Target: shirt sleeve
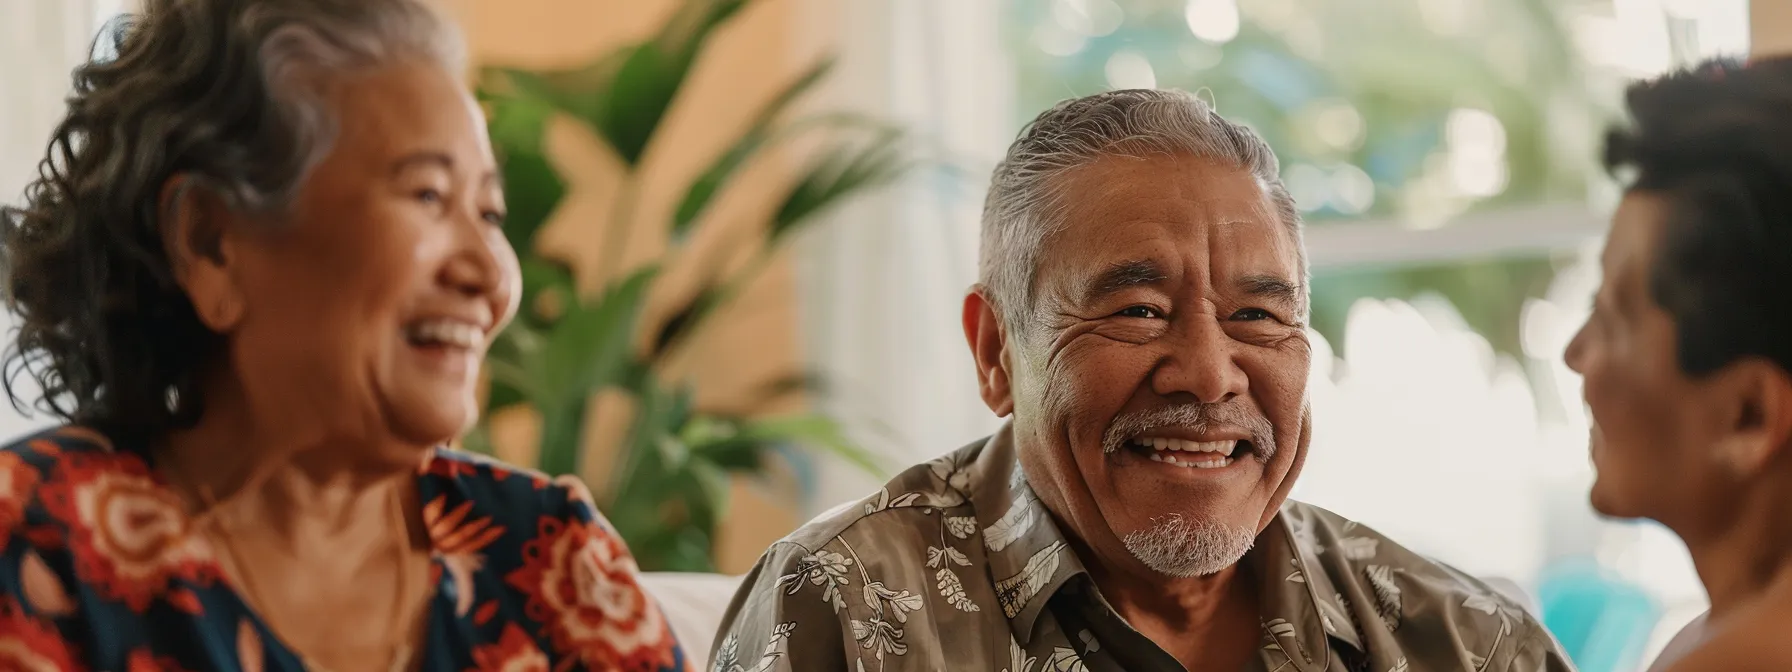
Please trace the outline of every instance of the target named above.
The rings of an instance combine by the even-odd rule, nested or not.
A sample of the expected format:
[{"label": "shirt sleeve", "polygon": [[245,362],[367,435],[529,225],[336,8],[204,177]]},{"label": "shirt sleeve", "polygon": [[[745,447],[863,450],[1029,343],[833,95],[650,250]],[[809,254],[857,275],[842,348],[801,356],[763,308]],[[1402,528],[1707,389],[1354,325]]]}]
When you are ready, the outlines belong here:
[{"label": "shirt sleeve", "polygon": [[1532,618],[1527,617],[1524,621],[1521,636],[1511,663],[1507,668],[1509,672],[1572,672],[1576,669],[1559,644],[1541,623]]},{"label": "shirt sleeve", "polygon": [[557,655],[581,661],[581,669],[598,670],[624,669],[663,672],[682,672],[695,669],[695,662],[687,659],[658,603],[642,587],[637,563],[621,538],[595,507],[587,488],[575,478],[563,477],[554,481],[568,493],[557,520],[542,525],[537,538],[526,544],[541,553],[520,576],[537,579],[523,583],[538,592],[530,600],[548,607],[543,628]]},{"label": "shirt sleeve", "polygon": [[835,605],[842,599],[824,560],[796,543],[785,541],[772,546],[747,575],[724,616],[713,654],[713,668],[716,672],[769,671],[788,672],[849,669],[845,656],[846,641]]}]

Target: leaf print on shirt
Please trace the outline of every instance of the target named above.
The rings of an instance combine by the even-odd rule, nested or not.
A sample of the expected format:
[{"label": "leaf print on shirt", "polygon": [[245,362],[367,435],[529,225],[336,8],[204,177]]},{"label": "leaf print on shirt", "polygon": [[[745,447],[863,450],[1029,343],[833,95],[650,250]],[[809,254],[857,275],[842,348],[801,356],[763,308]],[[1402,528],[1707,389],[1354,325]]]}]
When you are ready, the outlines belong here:
[{"label": "leaf print on shirt", "polygon": [[794,595],[801,587],[804,579],[813,585],[824,586],[823,600],[831,604],[836,614],[846,606],[838,588],[848,583],[845,573],[853,561],[841,554],[824,550],[803,556],[798,562],[793,573],[781,576],[776,584],[786,589],[786,594]]},{"label": "leaf print on shirt", "polygon": [[959,577],[949,568],[941,568],[936,574],[936,587],[949,605],[965,612],[977,612],[981,610],[968,596]]},{"label": "leaf print on shirt", "polygon": [[1033,667],[1037,662],[1037,658],[1027,655],[1026,651],[1020,646],[1017,640],[1011,637],[1010,664],[1002,672],[1032,672]]},{"label": "leaf print on shirt", "polygon": [[1002,580],[997,583],[997,597],[1008,617],[1013,618],[1033,599],[1054,576],[1060,567],[1060,553],[1066,549],[1065,541],[1058,541],[1034,554],[1019,574]]},{"label": "leaf print on shirt", "polygon": [[872,652],[877,660],[883,661],[886,653],[898,656],[906,654],[909,646],[903,641],[904,630],[878,617],[874,617],[866,621],[852,619],[850,623],[856,641],[860,642],[861,647]]},{"label": "leaf print on shirt", "polygon": [[1336,547],[1340,554],[1347,559],[1357,561],[1372,560],[1378,553],[1379,540],[1369,537],[1350,537],[1338,540]]},{"label": "leaf print on shirt", "polygon": [[953,536],[959,539],[966,539],[976,532],[976,521],[974,517],[966,516],[954,516],[945,518],[945,523],[948,530]]},{"label": "leaf print on shirt", "polygon": [[768,640],[758,664],[751,668],[746,668],[738,663],[738,635],[730,634],[717,651],[711,672],[769,672],[777,661],[786,654],[784,647],[796,627],[795,621],[776,624]]},{"label": "leaf print on shirt", "polygon": [[1048,660],[1044,670],[1051,672],[1087,672],[1087,666],[1074,650],[1066,647],[1056,647]]},{"label": "leaf print on shirt", "polygon": [[1397,630],[1403,618],[1402,590],[1396,582],[1395,569],[1385,565],[1369,565],[1364,568],[1364,575],[1371,587],[1375,598],[1375,610],[1390,632]]},{"label": "leaf print on shirt", "polygon": [[1494,615],[1498,608],[1498,604],[1492,597],[1480,594],[1472,595],[1465,599],[1461,606],[1464,608],[1479,611],[1488,615]]},{"label": "leaf print on shirt", "polygon": [[1296,635],[1297,629],[1295,625],[1285,619],[1278,618],[1261,623],[1264,645],[1262,649],[1265,653],[1266,662],[1272,663],[1270,670],[1279,670],[1284,665],[1291,663],[1297,653],[1305,657]]},{"label": "leaf print on shirt", "polygon": [[900,623],[906,623],[908,613],[919,610],[923,604],[923,598],[907,590],[895,591],[889,589],[880,581],[867,583],[864,588],[865,601],[874,606],[880,613],[892,616]]},{"label": "leaf print on shirt", "polygon": [[985,545],[992,551],[999,552],[1026,534],[1032,527],[1036,520],[1033,498],[1030,492],[1025,492],[1015,497],[1009,509],[1000,519],[984,530]]}]

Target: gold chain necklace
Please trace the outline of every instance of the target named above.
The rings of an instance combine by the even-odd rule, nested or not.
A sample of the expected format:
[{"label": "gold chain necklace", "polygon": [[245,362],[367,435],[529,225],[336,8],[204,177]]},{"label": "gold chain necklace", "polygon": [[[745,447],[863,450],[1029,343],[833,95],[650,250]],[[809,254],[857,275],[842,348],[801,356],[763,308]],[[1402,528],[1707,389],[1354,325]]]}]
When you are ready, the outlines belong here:
[{"label": "gold chain necklace", "polygon": [[[402,628],[409,602],[412,573],[404,551],[409,544],[401,491],[394,488],[390,502],[393,529],[404,535],[394,547],[399,574],[392,617],[395,627]],[[266,624],[272,627],[271,612],[265,608],[268,603],[262,598],[248,569],[231,537],[215,524],[208,524],[205,533],[222,548],[241,581],[244,598]],[[401,629],[396,643],[389,640],[386,644],[394,651],[388,672],[405,672],[411,668],[412,646],[404,641],[406,637]],[[213,510],[219,509],[219,503],[210,487],[192,483],[179,465],[170,464],[195,491],[202,504]],[[294,647],[291,652],[296,655],[307,672],[333,672]]]}]

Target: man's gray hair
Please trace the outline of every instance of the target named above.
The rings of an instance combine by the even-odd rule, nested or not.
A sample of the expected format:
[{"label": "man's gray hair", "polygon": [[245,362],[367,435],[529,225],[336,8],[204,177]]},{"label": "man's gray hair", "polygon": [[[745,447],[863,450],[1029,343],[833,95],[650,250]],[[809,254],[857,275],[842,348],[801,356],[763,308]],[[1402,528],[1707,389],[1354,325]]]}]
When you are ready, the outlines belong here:
[{"label": "man's gray hair", "polygon": [[1068,223],[1063,221],[1065,176],[1107,155],[1143,158],[1154,155],[1190,155],[1235,166],[1250,173],[1263,185],[1278,215],[1294,234],[1299,251],[1300,219],[1296,206],[1280,178],[1278,160],[1267,143],[1247,127],[1224,119],[1206,102],[1188,92],[1173,90],[1120,90],[1064,101],[1036,117],[1022,132],[994,172],[982,215],[979,281],[1011,331],[1024,325],[1032,308],[1034,279],[1044,242]]}]

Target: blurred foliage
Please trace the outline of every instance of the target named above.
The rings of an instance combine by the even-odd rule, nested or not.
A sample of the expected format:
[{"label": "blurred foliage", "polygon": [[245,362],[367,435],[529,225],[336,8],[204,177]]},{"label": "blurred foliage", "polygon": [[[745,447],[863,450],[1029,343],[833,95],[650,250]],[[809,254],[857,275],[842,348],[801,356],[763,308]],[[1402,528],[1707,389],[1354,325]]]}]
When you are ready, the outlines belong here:
[{"label": "blurred foliage", "polygon": [[[633,400],[630,424],[607,484],[592,483],[599,505],[646,570],[712,571],[716,527],[726,508],[731,474],[762,475],[775,457],[800,455],[795,449],[831,453],[874,472],[879,469],[872,457],[846,440],[837,424],[816,414],[763,417],[745,412],[723,413],[696,408],[689,382],[665,379],[666,363],[690,347],[693,336],[757,274],[794,233],[830,207],[903,174],[911,162],[898,148],[901,131],[876,121],[836,113],[791,119],[787,108],[826,75],[831,62],[822,61],[795,78],[754,116],[748,128],[686,188],[668,222],[637,222],[634,213],[642,158],[665,138],[660,126],[712,34],[748,4],[745,0],[686,0],[656,35],[575,68],[547,71],[492,67],[481,71],[480,97],[488,107],[491,138],[501,156],[509,215],[504,230],[520,256],[525,281],[519,318],[494,342],[486,363],[491,383],[485,418],[506,407],[528,405],[541,415],[538,467],[552,475],[581,473],[591,396],[601,390],[618,390]],[[720,194],[752,160],[800,136],[821,142],[763,226],[756,256],[737,272],[720,269],[661,324],[642,324],[642,306],[663,269],[675,260]],[[537,236],[568,190],[542,144],[550,120],[564,117],[587,127],[611,149],[625,171],[609,220],[592,227],[605,235],[603,272],[617,278],[591,297],[579,294],[569,263],[537,252]],[[671,240],[665,257],[625,273],[618,266],[633,228],[658,225]],[[808,380],[796,375],[765,386],[767,399],[807,388]],[[482,424],[466,440],[468,448],[490,452],[490,431]]]},{"label": "blurred foliage", "polygon": [[[1189,0],[1008,0],[1009,40],[1019,74],[1019,109],[1028,117],[1058,100],[1110,89],[1108,70],[1116,54],[1136,54],[1149,63],[1157,87],[1190,90],[1215,102],[1220,113],[1251,126],[1276,149],[1286,178],[1312,225],[1368,216],[1435,226],[1463,212],[1522,203],[1585,201],[1599,127],[1616,116],[1614,81],[1580,65],[1568,14],[1574,3],[1537,0],[1434,2],[1426,0],[1237,0],[1237,31],[1229,40],[1211,42],[1197,37],[1187,18]],[[1388,266],[1321,273],[1314,283],[1314,327],[1339,346],[1349,305],[1361,297],[1409,298],[1440,292],[1501,352],[1518,355],[1518,316],[1525,299],[1547,288],[1556,268],[1548,258],[1528,257],[1414,266]],[[1490,113],[1499,123],[1506,178],[1494,194],[1464,194],[1449,183],[1451,113],[1464,109]],[[1374,196],[1350,204],[1301,187],[1299,176],[1335,176],[1349,167],[1369,176]]]}]

